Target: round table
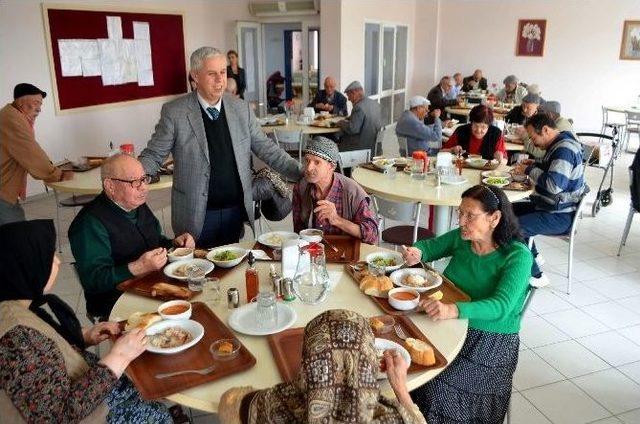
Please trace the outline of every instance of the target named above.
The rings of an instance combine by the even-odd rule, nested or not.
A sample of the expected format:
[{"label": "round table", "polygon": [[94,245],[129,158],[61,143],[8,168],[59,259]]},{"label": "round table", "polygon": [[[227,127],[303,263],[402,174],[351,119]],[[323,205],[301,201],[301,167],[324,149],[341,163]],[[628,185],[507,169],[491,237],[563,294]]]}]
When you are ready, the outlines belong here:
[{"label": "round table", "polygon": [[[209,412],[217,412],[220,397],[228,388],[251,385],[258,389],[271,387],[282,381],[268,344],[267,336],[249,336],[237,333],[237,336],[256,358],[257,362],[253,368],[167,397],[168,400],[190,407]],[[331,279],[338,279],[338,283],[325,302],[319,305],[306,305],[297,300],[289,304],[297,312],[297,320],[292,327],[303,327],[312,319],[325,310],[338,308],[353,310],[367,317],[380,315],[383,313],[366,295],[362,294],[357,285],[345,271],[343,264],[327,264]],[[434,322],[427,318],[425,314],[412,314],[411,319],[447,359],[449,363],[456,357],[465,340],[468,324],[467,320],[449,320]],[[220,304],[213,304],[210,290],[206,289],[191,300],[203,302],[216,313],[219,318],[226,323],[230,312],[226,304],[226,292],[229,287],[238,288],[242,305],[246,297],[244,275],[246,264],[235,268],[221,280],[222,300]],[[115,304],[110,316],[111,320],[124,319],[136,311],[155,311],[161,302],[125,292]],[[419,373],[408,374],[408,387],[410,391],[432,379],[444,369],[442,368]],[[268,275],[270,262],[256,262],[261,284],[265,285],[270,281]],[[361,244],[360,258],[364,258],[367,254],[381,249],[376,246]],[[392,396],[393,392],[387,382],[383,382],[382,390],[385,395]],[[242,242],[241,247],[251,248],[252,242]]]},{"label": "round table", "polygon": [[292,118],[290,118],[287,125],[278,125],[272,126],[266,125],[262,127],[263,132],[283,131],[300,131],[304,134],[312,135],[323,134],[336,133],[340,131],[340,128],[336,127],[317,127],[305,124],[298,123]]},{"label": "round table", "polygon": [[[358,167],[352,171],[352,178],[365,189],[366,193],[377,194],[389,199],[404,202],[418,202],[428,205],[434,205],[434,231],[436,235],[441,235],[449,230],[450,207],[457,207],[460,203],[462,193],[467,189],[480,183],[480,170],[463,168],[462,175],[468,181],[458,185],[449,185],[443,184],[439,187],[435,187],[434,176],[428,176],[422,180],[413,179],[408,173],[398,171],[393,179],[386,174]],[[505,193],[510,201],[520,200],[528,196],[531,191],[517,191],[505,190]],[[507,166],[501,165],[497,170],[509,170]]]},{"label": "round table", "polygon": [[[53,189],[54,193],[61,192],[83,194],[97,194],[102,192],[102,182],[100,176],[100,167],[88,171],[82,172],[75,172],[72,180],[51,183],[47,183],[47,186]],[[158,190],[172,187],[173,175],[162,175],[157,183],[149,184],[148,187],[149,190]]]},{"label": "round table", "polygon": [[[453,106],[445,107],[445,111],[452,115],[456,115],[461,116],[468,117],[472,108],[473,107]],[[508,112],[498,112],[494,110],[494,119],[503,119]]]}]

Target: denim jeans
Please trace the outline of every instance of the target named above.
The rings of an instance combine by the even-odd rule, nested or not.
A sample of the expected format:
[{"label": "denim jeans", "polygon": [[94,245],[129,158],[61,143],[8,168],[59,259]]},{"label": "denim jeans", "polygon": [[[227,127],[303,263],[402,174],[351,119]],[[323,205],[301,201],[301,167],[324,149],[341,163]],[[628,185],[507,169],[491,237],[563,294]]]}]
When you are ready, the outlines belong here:
[{"label": "denim jeans", "polygon": [[[518,217],[522,236],[528,244],[530,237],[537,235],[559,235],[567,233],[571,228],[574,212],[566,213],[552,213],[536,209],[533,203],[528,200],[513,203],[514,214]],[[542,273],[534,259],[532,267],[531,275],[538,278]],[[538,253],[534,243],[531,248],[532,253],[535,259]]]},{"label": "denim jeans", "polygon": [[25,221],[25,214],[23,209],[19,203],[13,204],[0,199],[0,226],[8,223],[21,221]]}]

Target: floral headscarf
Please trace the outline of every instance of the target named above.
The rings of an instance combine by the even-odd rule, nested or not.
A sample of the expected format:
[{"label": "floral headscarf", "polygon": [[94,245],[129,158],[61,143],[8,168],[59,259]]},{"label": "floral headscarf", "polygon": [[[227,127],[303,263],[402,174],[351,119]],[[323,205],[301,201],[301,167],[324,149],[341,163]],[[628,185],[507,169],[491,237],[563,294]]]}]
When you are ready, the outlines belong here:
[{"label": "floral headscarf", "polygon": [[356,312],[344,310],[332,310],[323,313],[312,320],[305,328],[301,369],[295,381],[279,384],[272,388],[259,391],[254,395],[249,408],[248,423],[273,423],[417,423],[416,417],[397,401],[385,398],[381,395],[376,377],[379,367],[374,344],[374,337],[367,320]]}]

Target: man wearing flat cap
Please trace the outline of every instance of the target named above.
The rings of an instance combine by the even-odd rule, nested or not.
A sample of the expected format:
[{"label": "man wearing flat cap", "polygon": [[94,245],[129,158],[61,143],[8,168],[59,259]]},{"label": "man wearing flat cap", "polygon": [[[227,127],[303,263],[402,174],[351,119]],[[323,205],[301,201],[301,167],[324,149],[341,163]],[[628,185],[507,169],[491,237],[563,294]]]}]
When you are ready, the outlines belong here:
[{"label": "man wearing flat cap", "polygon": [[14,87],[14,101],[0,110],[0,225],[12,222],[25,220],[24,211],[19,203],[20,198],[24,200],[26,196],[27,173],[36,179],[46,182],[54,182],[71,179],[74,173],[53,166],[48,156],[36,141],[34,127],[35,121],[40,112],[46,93],[33,85],[22,82]]},{"label": "man wearing flat cap", "polygon": [[[376,136],[381,127],[381,121],[380,106],[376,101],[369,98],[364,95],[363,87],[359,81],[354,81],[346,87],[345,92],[349,100],[353,105],[353,109],[348,119],[338,122],[338,125],[342,131],[339,146],[339,151],[346,151],[366,149],[370,149],[373,157],[375,153]],[[377,152],[381,154],[381,149]]]},{"label": "man wearing flat cap", "polygon": [[429,125],[425,125],[424,120],[427,114],[430,103],[424,96],[414,96],[409,101],[409,110],[405,110],[397,122],[396,129],[396,134],[407,139],[407,144],[408,152],[399,152],[403,155],[411,155],[414,151],[419,150],[426,151],[430,156],[436,154],[442,146],[442,123],[440,119],[441,112],[440,109],[434,109],[430,114],[435,123]]},{"label": "man wearing flat cap", "polygon": [[315,228],[323,230],[325,234],[348,234],[370,244],[376,244],[378,240],[378,227],[375,216],[370,206],[370,198],[362,188],[353,180],[335,171],[339,158],[338,148],[335,142],[325,137],[318,136],[309,142],[304,150],[304,178],[294,186],[292,200],[294,231],[298,232],[308,228]]},{"label": "man wearing flat cap", "polygon": [[[558,131],[571,133],[574,139],[578,139],[572,124],[570,120],[562,116],[561,115],[561,106],[559,102],[555,101],[545,101],[547,102],[542,102],[538,108],[538,112],[547,114],[549,116],[554,120],[556,127]],[[527,133],[525,129],[519,129],[524,145],[525,151],[537,159],[541,159],[545,155],[546,151],[536,146],[535,145]],[[584,155],[584,157],[588,157],[588,155]]]},{"label": "man wearing flat cap", "polygon": [[519,84],[518,78],[514,75],[509,75],[503,80],[504,88],[499,91],[497,95],[498,100],[507,103],[513,103],[520,104],[527,93],[527,89]]},{"label": "man wearing flat cap", "polygon": [[541,103],[540,96],[532,93],[528,93],[527,95],[523,97],[522,103],[510,110],[504,118],[505,122],[514,124],[523,125],[526,119],[536,114]]}]

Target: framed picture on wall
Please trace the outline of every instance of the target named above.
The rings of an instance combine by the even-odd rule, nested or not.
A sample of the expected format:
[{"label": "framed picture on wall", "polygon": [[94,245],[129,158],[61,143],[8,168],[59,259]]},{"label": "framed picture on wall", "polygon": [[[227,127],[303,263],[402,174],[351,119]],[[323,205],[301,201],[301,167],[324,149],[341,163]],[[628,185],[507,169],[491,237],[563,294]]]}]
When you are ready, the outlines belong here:
[{"label": "framed picture on wall", "polygon": [[630,21],[628,20],[624,22],[623,33],[620,51],[620,60],[640,60],[640,21]]},{"label": "framed picture on wall", "polygon": [[518,25],[516,49],[516,56],[543,56],[546,33],[546,20],[542,19],[520,19]]}]

